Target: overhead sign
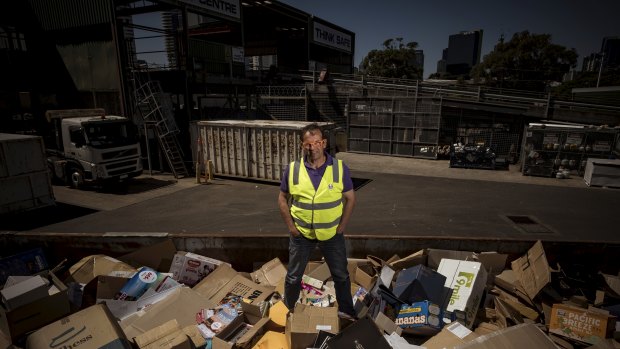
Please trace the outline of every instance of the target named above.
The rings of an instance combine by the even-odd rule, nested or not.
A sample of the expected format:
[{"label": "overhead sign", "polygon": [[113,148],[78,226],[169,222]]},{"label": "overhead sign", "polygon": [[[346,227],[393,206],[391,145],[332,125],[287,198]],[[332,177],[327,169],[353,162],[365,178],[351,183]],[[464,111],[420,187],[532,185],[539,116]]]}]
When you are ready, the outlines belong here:
[{"label": "overhead sign", "polygon": [[352,51],[352,39],[351,35],[347,34],[335,29],[322,24],[315,21],[313,24],[314,31],[313,36],[315,42],[319,43],[341,50],[351,53]]},{"label": "overhead sign", "polygon": [[240,19],[240,8],[238,0],[179,0],[182,2],[200,7],[210,11],[225,15],[231,17],[235,18]]}]

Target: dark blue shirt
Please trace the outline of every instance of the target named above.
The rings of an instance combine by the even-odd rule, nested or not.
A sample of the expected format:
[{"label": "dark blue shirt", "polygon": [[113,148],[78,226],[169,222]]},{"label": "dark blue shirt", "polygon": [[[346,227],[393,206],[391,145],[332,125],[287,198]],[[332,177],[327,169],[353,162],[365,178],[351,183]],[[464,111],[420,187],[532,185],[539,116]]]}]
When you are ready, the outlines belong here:
[{"label": "dark blue shirt", "polygon": [[[318,188],[321,180],[325,172],[327,166],[333,164],[334,160],[332,156],[325,152],[326,157],[326,161],[323,165],[316,169],[312,168],[308,162],[304,158],[304,164],[315,189],[316,191]],[[348,167],[343,163],[343,193],[353,189],[353,183],[350,175],[350,171]],[[280,190],[285,193],[289,193],[289,185],[288,181],[289,173],[289,166],[287,166],[283,173],[280,186]]]}]

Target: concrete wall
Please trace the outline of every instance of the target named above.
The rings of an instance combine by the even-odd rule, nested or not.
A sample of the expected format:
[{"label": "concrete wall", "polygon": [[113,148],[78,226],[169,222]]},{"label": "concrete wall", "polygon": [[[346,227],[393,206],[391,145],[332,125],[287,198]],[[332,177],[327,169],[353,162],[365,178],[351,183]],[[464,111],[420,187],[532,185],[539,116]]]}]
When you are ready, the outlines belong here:
[{"label": "concrete wall", "polygon": [[[35,247],[43,248],[51,266],[67,257],[69,266],[82,257],[92,254],[105,254],[111,256],[119,256],[167,239],[172,239],[177,249],[196,253],[229,262],[239,271],[252,271],[255,263],[265,262],[277,257],[286,263],[288,259],[288,236],[257,236],[201,235],[157,233],[56,234],[23,232],[0,234],[0,250],[7,256],[6,250],[16,253]],[[352,236],[347,238],[348,257],[363,258],[370,254],[385,259],[395,254],[404,257],[423,248],[433,248],[480,252],[485,251],[494,251],[509,254],[509,262],[525,253],[536,242],[532,240],[492,239],[494,240],[438,238],[432,237],[399,238],[380,236]],[[588,242],[557,242],[543,242],[550,265],[555,268],[557,263],[565,267],[572,266],[576,264],[585,266],[594,273],[600,270],[612,274],[616,274],[620,265],[620,243]],[[321,259],[318,249],[312,259]]]}]

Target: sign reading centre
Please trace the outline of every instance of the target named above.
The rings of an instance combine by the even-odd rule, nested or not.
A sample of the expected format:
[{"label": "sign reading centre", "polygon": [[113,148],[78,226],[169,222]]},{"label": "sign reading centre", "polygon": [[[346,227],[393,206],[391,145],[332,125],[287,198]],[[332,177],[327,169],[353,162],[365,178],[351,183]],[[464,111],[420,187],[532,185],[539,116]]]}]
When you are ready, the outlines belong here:
[{"label": "sign reading centre", "polygon": [[352,51],[352,42],[351,35],[343,33],[337,30],[324,25],[315,21],[313,22],[314,34],[314,41],[325,45],[351,53]]},{"label": "sign reading centre", "polygon": [[179,2],[182,2],[193,5],[221,14],[231,17],[235,18],[240,19],[240,8],[238,0],[182,0]]}]

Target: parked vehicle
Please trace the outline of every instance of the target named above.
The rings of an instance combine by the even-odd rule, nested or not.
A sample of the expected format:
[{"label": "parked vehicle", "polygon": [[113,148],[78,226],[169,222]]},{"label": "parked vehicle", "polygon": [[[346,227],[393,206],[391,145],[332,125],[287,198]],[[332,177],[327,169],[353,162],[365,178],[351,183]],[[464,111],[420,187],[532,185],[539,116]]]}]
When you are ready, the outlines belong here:
[{"label": "parked vehicle", "polygon": [[52,124],[53,132],[46,141],[47,164],[53,179],[59,179],[77,189],[87,183],[93,183],[100,184],[123,181],[139,175],[143,172],[136,126],[128,119],[120,116],[106,115],[104,109],[72,109],[70,110],[47,110],[46,115],[47,121]]}]

